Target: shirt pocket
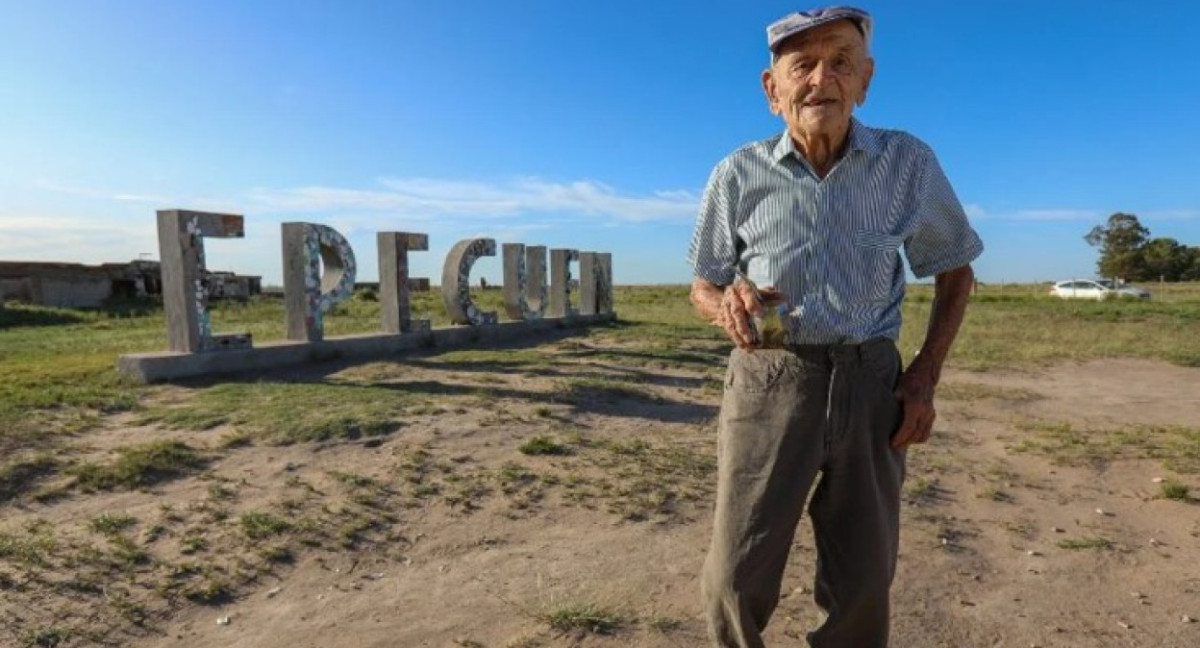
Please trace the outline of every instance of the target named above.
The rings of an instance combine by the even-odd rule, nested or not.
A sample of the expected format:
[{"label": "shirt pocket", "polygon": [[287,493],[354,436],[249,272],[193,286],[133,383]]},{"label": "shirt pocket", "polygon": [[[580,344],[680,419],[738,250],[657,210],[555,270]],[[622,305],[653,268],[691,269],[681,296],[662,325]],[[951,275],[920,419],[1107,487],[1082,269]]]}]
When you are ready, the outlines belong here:
[{"label": "shirt pocket", "polygon": [[852,249],[856,264],[861,270],[860,276],[862,301],[871,302],[891,301],[893,289],[899,267],[899,249],[903,242],[903,237],[881,232],[866,230],[856,230],[852,236]]}]

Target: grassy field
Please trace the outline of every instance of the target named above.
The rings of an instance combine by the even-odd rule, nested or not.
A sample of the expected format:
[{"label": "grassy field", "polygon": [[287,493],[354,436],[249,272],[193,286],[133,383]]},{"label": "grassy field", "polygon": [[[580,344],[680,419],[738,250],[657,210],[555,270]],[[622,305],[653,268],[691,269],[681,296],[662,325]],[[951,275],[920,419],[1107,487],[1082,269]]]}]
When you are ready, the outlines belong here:
[{"label": "grassy field", "polygon": [[[615,439],[574,428],[570,418],[580,412],[673,407],[663,390],[682,385],[716,399],[728,343],[719,330],[694,318],[682,286],[618,287],[615,302],[621,320],[574,337],[528,347],[430,352],[399,361],[293,371],[176,387],[135,385],[116,376],[115,360],[122,353],[164,350],[163,314],[155,309],[83,312],[10,305],[0,313],[0,507],[67,502],[93,494],[138,491],[190,478],[208,481],[206,501],[185,511],[165,507],[151,519],[97,511],[72,539],[36,520],[17,530],[0,528],[0,590],[102,592],[118,624],[145,624],[159,598],[205,605],[231,600],[241,585],[311,547],[354,548],[391,524],[391,511],[423,506],[435,499],[463,511],[500,496],[517,512],[550,497],[608,511],[622,520],[671,520],[681,502],[705,502],[713,469],[710,448],[671,442]],[[1069,302],[1049,298],[1041,285],[980,285],[950,363],[963,370],[1002,371],[1102,358],[1135,357],[1200,367],[1200,284],[1158,287],[1153,301]],[[248,446],[315,446],[332,441],[370,442],[441,414],[479,417],[478,426],[518,426],[548,421],[556,432],[513,440],[518,456],[487,467],[419,443],[396,451],[393,483],[348,471],[322,473],[323,486],[295,476],[280,486],[289,496],[273,509],[238,502],[238,484],[212,478],[210,468]],[[1162,459],[1182,473],[1200,470],[1200,431],[1189,428],[1085,430],[1054,421],[1030,424],[1017,451],[1045,454],[1065,463],[1086,463],[1100,456]],[[258,342],[284,337],[282,301],[263,298],[244,303],[220,303],[212,313],[217,332],[251,332]],[[361,294],[326,319],[329,336],[377,331],[378,303]],[[216,441],[145,439],[95,451],[87,440],[123,426],[193,433],[216,430]],[[908,358],[918,347],[931,307],[932,289],[921,285],[910,287],[901,346]],[[1038,395],[965,383],[947,385],[942,398],[1030,400]],[[69,646],[63,627],[31,625],[19,635],[27,646]],[[546,612],[550,627],[569,627],[579,619],[596,625],[608,613],[584,607]],[[416,299],[413,312],[447,325],[433,292]],[[550,392],[513,389],[506,380],[516,375],[551,384]],[[500,290],[476,293],[484,308],[499,310]],[[116,577],[148,588],[106,591],[102,584]],[[1163,498],[1188,499],[1186,485],[1164,483]],[[203,568],[191,558],[227,554],[230,563]],[[178,554],[149,550],[163,537],[173,537]],[[407,368],[431,373],[428,379],[399,381]],[[998,501],[1002,491],[980,495]],[[58,581],[47,574],[74,574]]]},{"label": "grassy field", "polygon": [[[146,389],[121,380],[112,367],[122,353],[164,350],[166,343],[162,314],[158,311],[83,312],[12,305],[0,313],[0,454],[50,444],[55,435],[85,431],[102,414],[136,409]],[[1047,297],[1045,285],[982,285],[974,298],[950,362],[952,366],[976,370],[1006,369],[1109,357],[1153,358],[1184,366],[1200,366],[1200,283],[1156,287],[1153,301],[1067,302]],[[590,335],[621,344],[637,343],[648,347],[650,355],[686,360],[690,342],[723,343],[722,333],[693,316],[683,286],[618,287],[615,300],[621,322],[593,330]],[[215,331],[251,333],[258,342],[284,338],[284,318],[281,301],[263,298],[246,303],[222,303],[212,310]],[[345,402],[349,396],[334,385],[311,386],[280,384],[235,406],[214,395],[214,406],[223,421],[262,411],[263,403],[294,399],[309,402]],[[327,318],[327,334],[333,336],[377,331],[378,302],[355,298]],[[921,341],[933,298],[930,286],[911,286],[900,345],[909,358]],[[414,312],[433,320],[435,326],[446,326],[446,317],[433,292],[414,299]],[[356,410],[366,409],[366,429],[374,429],[390,412],[371,412],[372,394],[360,393],[350,398]],[[476,301],[486,308],[499,310],[500,290],[477,292]],[[504,351],[498,357],[500,371],[506,358],[521,356],[519,351]],[[197,425],[216,425],[218,419],[199,414]],[[482,357],[472,351],[456,356],[475,363]],[[312,435],[321,436],[320,423]]]},{"label": "grassy field", "polygon": [[[404,411],[429,393],[398,394],[380,387],[272,380],[218,384],[200,390],[187,408],[162,408],[145,402],[154,389],[123,381],[112,368],[121,353],[162,350],[165,346],[163,319],[159,310],[98,312],[71,311],[12,305],[0,313],[0,457],[23,457],[19,465],[0,464],[0,502],[25,489],[21,483],[55,470],[50,453],[61,439],[87,431],[108,414],[134,411],[139,422],[191,429],[206,429],[227,424],[261,437],[290,442],[389,433]],[[1200,366],[1200,284],[1154,286],[1154,301],[1065,302],[1048,297],[1044,285],[980,285],[950,362],[953,367],[987,371],[1111,357],[1153,358],[1184,366]],[[698,320],[692,313],[682,286],[618,287],[615,300],[621,322],[589,331],[598,348],[638,346],[638,353],[591,351],[594,360],[658,362],[703,366],[717,362],[728,347],[720,331]],[[260,342],[284,337],[282,302],[264,297],[245,303],[230,302],[217,305],[212,314],[217,331],[250,332]],[[535,371],[546,366],[545,356],[535,351],[513,349],[494,351],[458,351],[437,355],[439,365],[489,363],[494,372]],[[379,305],[367,296],[339,306],[326,322],[330,336],[376,331]],[[906,358],[919,346],[931,307],[932,288],[918,284],[910,288],[901,343]],[[413,311],[443,327],[447,322],[435,292],[416,298]],[[499,309],[500,290],[477,292],[475,300],[486,308]],[[575,384],[573,389],[620,389],[618,384]]]}]

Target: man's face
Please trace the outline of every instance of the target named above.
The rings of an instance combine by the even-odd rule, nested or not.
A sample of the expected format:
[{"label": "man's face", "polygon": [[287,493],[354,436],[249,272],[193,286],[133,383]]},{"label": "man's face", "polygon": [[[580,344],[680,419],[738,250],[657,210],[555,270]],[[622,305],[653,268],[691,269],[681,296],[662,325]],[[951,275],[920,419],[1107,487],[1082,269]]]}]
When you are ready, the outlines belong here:
[{"label": "man's face", "polygon": [[863,103],[873,72],[874,61],[866,55],[864,39],[856,26],[848,20],[839,20],[801,33],[784,41],[777,50],[773,65],[763,73],[763,84],[772,112],[783,117],[791,132],[809,137],[836,134],[847,126],[855,105]]}]

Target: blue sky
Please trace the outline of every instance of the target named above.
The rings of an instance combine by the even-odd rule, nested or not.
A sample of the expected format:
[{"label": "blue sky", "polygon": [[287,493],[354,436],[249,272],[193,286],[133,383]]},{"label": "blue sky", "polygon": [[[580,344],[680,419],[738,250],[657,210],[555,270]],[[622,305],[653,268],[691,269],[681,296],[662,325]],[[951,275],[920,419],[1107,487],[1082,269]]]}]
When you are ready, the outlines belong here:
[{"label": "blue sky", "polygon": [[[445,251],[458,239],[481,234],[512,242],[613,252],[617,283],[686,283],[691,273],[683,260],[703,183],[715,162],[742,143],[778,132],[782,124],[768,113],[759,86],[766,23],[802,6],[786,2],[612,0],[597,4],[556,0],[340,2],[0,0],[0,259],[116,261],[156,255],[154,210],[175,207],[245,213],[247,240],[208,242],[210,266],[280,279],[279,222],[304,220],[336,226],[355,246],[363,280],[376,277],[374,231],[428,232],[432,251],[412,255],[415,274],[438,278]],[[1092,275],[1096,254],[1081,237],[1115,210],[1136,213],[1153,234],[1200,246],[1200,59],[1195,48],[1200,2],[971,1],[860,2],[876,16],[876,77],[860,119],[871,125],[908,130],[932,144],[988,248],[975,267],[984,281],[1030,281]],[[478,269],[496,280],[500,262],[489,258]]]}]

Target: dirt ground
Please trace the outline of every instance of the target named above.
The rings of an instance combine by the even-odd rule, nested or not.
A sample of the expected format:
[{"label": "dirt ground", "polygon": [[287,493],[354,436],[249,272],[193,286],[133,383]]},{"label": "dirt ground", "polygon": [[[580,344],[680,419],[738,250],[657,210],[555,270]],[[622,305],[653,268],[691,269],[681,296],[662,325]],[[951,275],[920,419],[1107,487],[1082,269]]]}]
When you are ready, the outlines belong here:
[{"label": "dirt ground", "polygon": [[[511,648],[631,646],[673,648],[706,646],[697,578],[709,538],[712,473],[688,464],[654,464],[645,452],[687,452],[702,458],[715,452],[714,421],[721,394],[712,385],[720,367],[704,373],[687,368],[644,370],[649,398],[601,398],[533,413],[529,395],[555,389],[545,376],[516,373],[490,379],[497,394],[489,403],[430,414],[377,441],[241,447],[217,460],[206,477],[173,481],[147,491],[101,494],[5,511],[6,526],[34,517],[62,526],[102,511],[123,511],[146,521],[166,502],[180,509],[205,498],[214,479],[237,484],[239,511],[281,500],[284,481],[313,483],[313,492],[333,489],[327,475],[353,473],[383,482],[395,479],[397,457],[410,457],[415,448],[461,474],[492,474],[492,495],[468,495],[468,506],[435,496],[393,509],[385,539],[350,551],[320,546],[298,552],[294,563],[273,568],[216,605],[175,605],[144,631],[120,640],[130,648],[223,646],[228,648],[409,647]],[[894,585],[893,645],[900,648],[1089,647],[1193,648],[1199,645],[1200,610],[1200,476],[1172,473],[1160,459],[1066,462],[1049,451],[1018,450],[1037,425],[1068,424],[1079,430],[1173,426],[1200,427],[1200,370],[1147,361],[1108,360],[1018,372],[947,372],[934,439],[911,452],[900,565]],[[796,539],[780,605],[767,632],[768,646],[799,646],[819,616],[811,595],[814,555],[810,524],[803,522]],[[89,441],[99,450],[151,434],[213,444],[226,430],[180,433],[113,423]],[[632,488],[582,490],[623,456],[643,457],[641,473],[627,475]],[[576,452],[563,456],[526,456],[515,450],[524,439],[543,434],[566,439]],[[397,365],[388,381],[477,380],[476,374],[437,375],[433,369],[407,370]],[[1191,500],[1158,498],[1158,478],[1191,485]],[[638,512],[638,488],[684,492],[659,496],[649,515]],[[612,621],[553,623],[580,608]],[[9,614],[35,614],[40,601],[8,599]],[[600,455],[598,438],[622,452]],[[508,409],[516,414],[497,423],[491,413]],[[531,487],[529,475],[558,475]],[[610,365],[608,375],[631,371]]]}]

